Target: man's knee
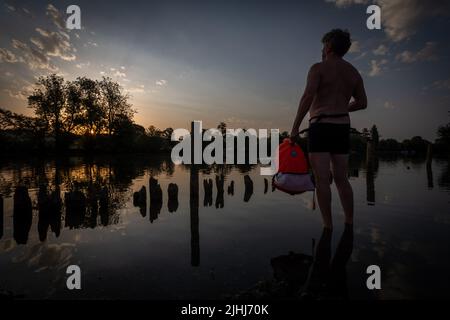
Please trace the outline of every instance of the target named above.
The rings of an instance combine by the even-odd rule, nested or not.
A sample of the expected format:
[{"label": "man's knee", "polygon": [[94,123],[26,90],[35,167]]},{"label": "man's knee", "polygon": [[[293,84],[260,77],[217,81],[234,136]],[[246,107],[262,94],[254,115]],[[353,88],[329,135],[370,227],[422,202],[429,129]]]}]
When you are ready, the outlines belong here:
[{"label": "man's knee", "polygon": [[334,175],[334,180],[337,187],[343,187],[348,185],[349,183],[347,175],[339,174],[338,175]]},{"label": "man's knee", "polygon": [[321,190],[329,188],[330,183],[329,179],[329,175],[328,177],[315,177],[315,182],[316,188]]}]

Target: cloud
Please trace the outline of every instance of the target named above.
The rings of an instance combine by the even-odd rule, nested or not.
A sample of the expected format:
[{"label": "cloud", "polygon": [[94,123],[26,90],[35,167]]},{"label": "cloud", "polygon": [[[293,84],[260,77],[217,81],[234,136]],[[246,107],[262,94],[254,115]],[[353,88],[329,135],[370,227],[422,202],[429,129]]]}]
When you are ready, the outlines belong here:
[{"label": "cloud", "polygon": [[6,94],[12,98],[20,100],[26,101],[28,96],[32,93],[34,89],[33,85],[28,83],[28,84],[23,86],[20,88],[15,90],[9,89],[3,89],[3,90]]},{"label": "cloud", "polygon": [[436,48],[437,44],[434,42],[427,42],[424,48],[415,53],[408,50],[402,52],[397,55],[396,58],[399,61],[405,63],[412,63],[420,61],[434,61],[438,59],[436,53]]},{"label": "cloud", "polygon": [[167,80],[158,80],[157,82],[156,80],[156,85],[162,87],[167,85],[168,84]]},{"label": "cloud", "polygon": [[27,17],[31,17],[33,16],[29,10],[27,8],[23,7],[17,7],[12,4],[8,3],[4,3],[6,8],[9,12],[13,12],[20,15],[21,16]]},{"label": "cloud", "polygon": [[13,12],[17,11],[16,10],[16,8],[11,4],[6,3],[4,4],[8,11]]},{"label": "cloud", "polygon": [[126,74],[117,70],[113,75],[116,77],[123,78],[127,77],[126,76]]},{"label": "cloud", "polygon": [[367,52],[363,52],[354,59],[357,60],[361,59],[367,55]]},{"label": "cloud", "polygon": [[[390,39],[396,42],[408,39],[415,34],[420,25],[426,20],[438,16],[448,16],[450,11],[450,1],[446,0],[435,0],[431,1],[415,0],[376,0],[370,2],[371,3],[379,5],[381,9],[382,27]],[[347,7],[356,4],[369,4],[369,2],[365,0],[326,0],[326,2],[333,3],[338,7]]]},{"label": "cloud", "polygon": [[3,89],[3,90],[9,97],[20,100],[25,100],[26,98],[22,93],[18,91],[18,92],[13,91],[10,89]]},{"label": "cloud", "polygon": [[432,83],[431,87],[435,89],[441,89],[450,90],[450,78],[448,79],[442,80],[438,80]]},{"label": "cloud", "polygon": [[361,51],[360,45],[358,41],[353,41],[349,50],[349,53],[357,53]]},{"label": "cloud", "polygon": [[131,88],[125,89],[130,93],[145,93],[145,86],[143,85],[139,85],[139,86]]},{"label": "cloud", "polygon": [[62,15],[57,8],[52,5],[53,4],[48,4],[47,7],[46,15],[50,18],[54,25],[58,27],[60,29],[65,29],[65,23],[64,19]]},{"label": "cloud", "polygon": [[66,61],[72,61],[76,59],[74,52],[76,51],[72,46],[70,42],[70,36],[63,32],[51,32],[44,30],[40,28],[36,28],[36,30],[40,36],[31,38],[30,41],[46,54],[50,56],[58,57]]},{"label": "cloud", "polygon": [[24,13],[30,16],[32,16],[31,12],[26,8],[23,7],[22,10]]},{"label": "cloud", "polygon": [[435,0],[431,1],[415,0],[379,0],[377,1],[381,8],[382,12],[382,23],[385,30],[390,39],[394,41],[399,41],[407,39],[416,33],[419,25],[429,18],[448,14],[450,7],[450,2],[447,0]]},{"label": "cloud", "polygon": [[373,49],[373,54],[375,55],[379,55],[383,56],[387,54],[389,52],[389,48],[386,46],[382,44],[380,45],[374,50]]},{"label": "cloud", "polygon": [[80,69],[85,68],[83,67],[88,67],[90,66],[90,62],[89,61],[86,63],[82,63],[76,64],[76,67]]},{"label": "cloud", "polygon": [[38,50],[34,48],[32,48],[26,44],[16,39],[12,39],[12,44],[13,48],[17,49],[22,55],[19,60],[27,64],[29,68],[33,70],[38,69],[44,69],[48,70],[55,73],[58,69],[57,67],[51,64],[49,58],[45,54]]},{"label": "cloud", "polygon": [[380,61],[373,60],[372,59],[370,63],[371,69],[369,72],[369,76],[373,77],[376,76],[380,75],[383,71],[387,69],[388,68],[384,66],[389,62],[385,59],[384,59]]},{"label": "cloud", "polygon": [[388,109],[392,109],[396,108],[394,104],[392,102],[388,101],[387,100],[384,104],[384,108]]},{"label": "cloud", "polygon": [[346,7],[355,4],[365,4],[369,2],[366,0],[326,0],[326,2],[333,3],[338,7]]},{"label": "cloud", "polygon": [[18,60],[14,54],[10,51],[6,49],[2,48],[0,48],[0,62],[14,63],[18,61]]}]

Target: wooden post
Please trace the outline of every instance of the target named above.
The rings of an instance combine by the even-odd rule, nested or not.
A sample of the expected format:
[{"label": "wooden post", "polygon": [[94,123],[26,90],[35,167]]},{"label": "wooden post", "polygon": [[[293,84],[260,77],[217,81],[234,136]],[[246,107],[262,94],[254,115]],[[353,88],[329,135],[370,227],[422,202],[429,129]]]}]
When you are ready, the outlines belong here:
[{"label": "wooden post", "polygon": [[428,143],[427,150],[426,161],[427,165],[431,166],[432,160],[432,143]]},{"label": "wooden post", "polygon": [[374,173],[375,175],[374,168],[374,159],[373,146],[372,142],[369,138],[367,141],[366,154],[366,196],[367,204],[372,206],[375,205],[375,194]]},{"label": "wooden post", "polygon": [[426,164],[427,178],[428,188],[431,189],[432,189],[434,185],[433,181],[432,164],[432,144],[430,143],[429,142],[427,147]]},{"label": "wooden post", "polygon": [[194,163],[194,122],[191,122],[191,154],[190,177],[190,219],[191,241],[191,266],[200,266],[200,254],[199,231],[199,175],[197,166]]},{"label": "wooden post", "polygon": [[372,161],[373,157],[373,147],[372,142],[371,140],[367,140],[366,149],[366,163],[368,167]]},{"label": "wooden post", "polygon": [[0,195],[0,240],[3,236],[4,222],[3,199],[2,195]]}]

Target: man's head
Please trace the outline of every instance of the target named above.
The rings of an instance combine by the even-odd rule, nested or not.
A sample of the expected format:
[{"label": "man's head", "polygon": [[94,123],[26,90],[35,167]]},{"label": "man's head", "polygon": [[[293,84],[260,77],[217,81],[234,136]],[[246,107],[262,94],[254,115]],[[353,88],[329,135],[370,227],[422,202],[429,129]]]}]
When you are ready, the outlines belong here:
[{"label": "man's head", "polygon": [[324,44],[322,52],[322,58],[324,59],[332,54],[339,57],[343,57],[348,51],[351,45],[350,33],[346,30],[338,29],[334,29],[324,35],[322,39],[322,43]]}]

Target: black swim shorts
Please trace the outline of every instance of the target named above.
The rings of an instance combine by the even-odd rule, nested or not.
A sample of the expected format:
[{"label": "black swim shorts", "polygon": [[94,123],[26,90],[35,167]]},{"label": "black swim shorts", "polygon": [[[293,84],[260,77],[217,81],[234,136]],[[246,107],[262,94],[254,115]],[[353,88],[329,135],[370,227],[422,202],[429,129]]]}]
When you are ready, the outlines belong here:
[{"label": "black swim shorts", "polygon": [[308,152],[327,152],[333,154],[348,154],[350,147],[350,124],[322,123],[313,123],[309,125],[308,138]]}]

